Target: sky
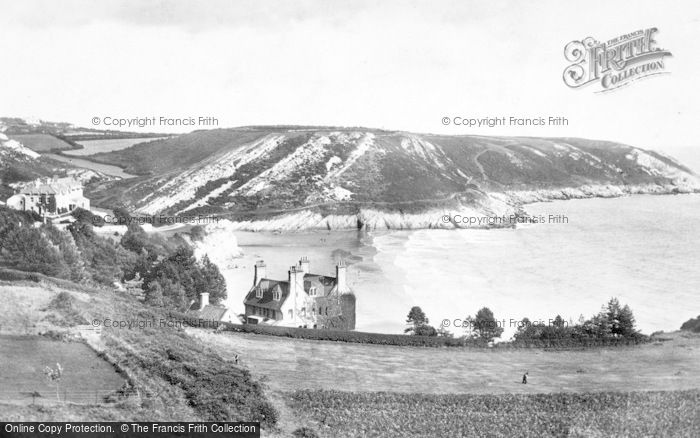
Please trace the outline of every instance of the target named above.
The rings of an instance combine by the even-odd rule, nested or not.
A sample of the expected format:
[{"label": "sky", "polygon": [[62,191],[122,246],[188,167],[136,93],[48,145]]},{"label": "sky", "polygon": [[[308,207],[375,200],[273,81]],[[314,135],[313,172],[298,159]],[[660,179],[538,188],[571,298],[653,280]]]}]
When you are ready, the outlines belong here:
[{"label": "sky", "polygon": [[[695,151],[700,145],[698,125],[700,118],[700,1],[599,1],[575,2],[547,1],[275,1],[0,1],[0,115],[27,117],[92,126],[92,117],[218,118],[218,127],[273,124],[356,126],[459,135],[572,136],[611,140],[654,149]],[[593,88],[570,89],[562,81],[565,44],[591,36],[604,41],[649,26],[658,28],[656,43],[674,55],[665,59],[667,74],[649,78],[609,93],[595,93]],[[529,118],[559,116],[568,118],[569,126],[472,128],[441,124],[442,117],[504,117]],[[156,126],[142,131],[185,132],[205,126]]]}]

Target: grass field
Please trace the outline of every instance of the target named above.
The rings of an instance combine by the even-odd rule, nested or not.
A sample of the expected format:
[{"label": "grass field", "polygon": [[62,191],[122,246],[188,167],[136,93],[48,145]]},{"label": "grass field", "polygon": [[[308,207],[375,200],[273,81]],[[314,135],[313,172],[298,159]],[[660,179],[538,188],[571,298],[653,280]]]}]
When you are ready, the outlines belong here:
[{"label": "grass field", "polygon": [[[518,436],[522,437],[695,436],[700,432],[700,336],[678,333],[664,335],[668,340],[639,346],[563,351],[547,351],[536,349],[497,350],[460,348],[405,347],[308,340],[229,332],[217,333],[203,329],[188,329],[188,333],[217,349],[225,358],[238,354],[240,362],[269,385],[268,395],[280,410],[279,436],[288,436],[302,426],[322,437],[365,437]],[[528,370],[529,384],[521,384],[521,375]]]},{"label": "grass field", "polygon": [[437,395],[382,393],[353,393],[329,391],[299,391],[288,395],[288,402],[297,416],[297,421],[324,437],[460,437],[464,436],[527,437],[682,437],[700,436],[700,416],[698,410],[700,391],[692,391],[615,393],[605,392],[581,394],[487,395]]},{"label": "grass field", "polygon": [[[545,351],[537,349],[499,350],[404,347],[314,341],[237,333],[215,333],[202,329],[188,329],[189,333],[213,346],[225,357],[239,354],[241,362],[260,376],[267,376],[270,387],[278,391],[290,391],[302,389],[324,389],[346,391],[380,391],[439,394],[461,393],[478,394],[519,394],[596,391],[676,390],[700,387],[700,336],[669,334],[671,340],[634,347],[599,348],[579,351]],[[524,371],[529,371],[529,385],[520,384]]]},{"label": "grass field", "polygon": [[12,138],[17,140],[27,147],[34,151],[39,153],[54,150],[68,150],[73,149],[73,146],[66,142],[49,134],[21,134],[12,136]]},{"label": "grass field", "polygon": [[37,336],[0,336],[0,401],[25,403],[32,398],[28,395],[36,390],[43,396],[37,399],[37,403],[57,402],[56,387],[48,383],[43,373],[44,366],[55,367],[58,362],[65,369],[59,388],[60,400],[78,403],[97,403],[103,396],[120,388],[126,382],[110,364],[98,357],[94,351],[82,342],[58,342]]},{"label": "grass field", "polygon": [[[155,309],[147,308],[127,294],[120,294],[108,289],[93,289],[85,286],[65,287],[43,280],[39,283],[24,281],[0,281],[0,322],[0,391],[9,395],[0,398],[0,421],[261,421],[265,429],[274,427],[277,413],[265,397],[262,385],[253,378],[248,370],[222,358],[211,348],[188,336],[181,328],[157,324],[164,316]],[[59,361],[65,368],[63,387],[67,390],[68,402],[52,403],[30,406],[32,399],[17,394],[36,389],[48,400],[50,396],[42,385],[44,366],[54,366]],[[90,330],[84,343],[65,342],[36,336],[47,331],[69,335],[77,331],[76,325],[96,320],[101,322],[101,334]],[[149,325],[121,329],[108,325],[107,321],[140,321]],[[111,389],[112,393],[105,400],[99,397]],[[122,382],[128,382],[128,387],[118,392]],[[23,309],[22,315],[12,315]]]}]

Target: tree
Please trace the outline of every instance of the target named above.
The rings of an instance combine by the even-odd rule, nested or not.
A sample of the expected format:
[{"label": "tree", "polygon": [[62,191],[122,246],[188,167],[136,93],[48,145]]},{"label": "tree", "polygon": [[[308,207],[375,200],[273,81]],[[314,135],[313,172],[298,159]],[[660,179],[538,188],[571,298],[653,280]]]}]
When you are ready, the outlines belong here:
[{"label": "tree", "polygon": [[552,324],[553,327],[560,329],[565,327],[566,325],[566,323],[560,315],[557,315],[553,321]]},{"label": "tree", "polygon": [[127,224],[131,223],[132,218],[129,212],[126,208],[122,207],[113,207],[113,213],[115,220],[118,224]]},{"label": "tree", "polygon": [[227,292],[225,279],[216,265],[210,261],[209,257],[205,254],[200,263],[200,268],[198,274],[195,278],[196,293],[208,292],[211,302],[215,304],[227,299]]},{"label": "tree", "polygon": [[77,221],[82,223],[89,224],[100,227],[104,225],[104,220],[103,218],[92,213],[91,211],[78,207],[71,212],[71,216],[73,216]]},{"label": "tree", "polygon": [[414,333],[414,335],[419,336],[438,336],[438,334],[437,330],[433,327],[429,325],[425,324],[424,324],[415,328]]},{"label": "tree", "polygon": [[477,337],[486,342],[491,342],[496,338],[500,337],[504,330],[497,322],[492,311],[486,307],[484,307],[478,311],[473,320],[473,326]]},{"label": "tree", "polygon": [[689,319],[681,325],[680,329],[685,331],[689,331],[693,332],[700,333],[700,314],[698,317]]},{"label": "tree", "polygon": [[162,283],[163,305],[180,310],[185,310],[187,303],[185,291],[181,284],[166,278]]},{"label": "tree", "polygon": [[419,306],[415,306],[408,312],[406,323],[413,325],[404,330],[405,333],[411,333],[415,334],[416,331],[420,326],[427,325],[429,321],[425,314]]},{"label": "tree", "polygon": [[517,328],[517,332],[525,332],[532,326],[532,322],[527,317],[523,317],[521,321],[519,323]]},{"label": "tree", "polygon": [[162,307],[164,303],[163,300],[163,289],[157,281],[153,281],[148,284],[145,293],[145,302],[148,304],[159,307]]},{"label": "tree", "polygon": [[16,227],[7,233],[3,243],[3,248],[8,254],[7,258],[17,266],[21,270],[37,272],[50,276],[63,277],[68,277],[70,272],[59,252],[59,248],[52,243],[39,229],[30,227],[22,226],[24,227]]},{"label": "tree", "polygon": [[66,266],[66,273],[60,277],[69,278],[74,281],[79,281],[83,279],[84,275],[84,264],[78,248],[75,243],[71,234],[67,232],[60,230],[52,225],[45,225],[41,228],[45,235],[57,248]]},{"label": "tree", "polygon": [[635,325],[635,319],[633,314],[631,310],[628,305],[625,305],[620,311],[618,320],[619,324],[619,334],[624,337],[631,337],[637,334],[637,331]]},{"label": "tree", "polygon": [[635,326],[635,319],[631,310],[628,305],[622,306],[617,298],[611,298],[604,309],[601,313],[601,318],[605,320],[609,329],[609,334],[613,336],[624,337],[634,336],[637,332]]},{"label": "tree", "polygon": [[453,338],[454,338],[454,334],[446,329],[445,327],[441,327],[436,331],[436,335],[440,337]]},{"label": "tree", "polygon": [[194,225],[190,230],[190,236],[193,242],[194,241],[202,241],[203,239],[206,235],[204,228],[200,225]]},{"label": "tree", "polygon": [[63,369],[58,362],[55,369],[48,366],[45,367],[44,372],[46,377],[49,382],[54,384],[56,388],[56,392],[57,400],[60,401],[59,390],[60,381],[63,374]]},{"label": "tree", "polygon": [[141,226],[135,223],[130,223],[127,227],[127,231],[123,236],[120,243],[123,247],[129,250],[138,254],[142,252],[147,243],[147,237],[146,233]]}]

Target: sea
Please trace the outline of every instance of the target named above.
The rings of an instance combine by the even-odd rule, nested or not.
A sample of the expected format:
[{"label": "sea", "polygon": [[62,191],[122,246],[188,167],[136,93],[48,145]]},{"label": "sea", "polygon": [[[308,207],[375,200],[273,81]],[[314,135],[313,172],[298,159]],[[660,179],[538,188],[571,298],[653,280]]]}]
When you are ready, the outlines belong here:
[{"label": "sea", "polygon": [[608,199],[598,198],[530,204],[525,207],[530,215],[546,219],[540,222],[519,225],[512,229],[329,231],[287,233],[233,232],[216,238],[232,253],[225,263],[218,262],[227,280],[229,296],[226,304],[238,312],[243,311],[242,300],[252,284],[254,262],[260,259],[266,261],[268,277],[286,280],[288,268],[303,256],[310,257],[312,272],[333,275],[335,263],[342,258],[348,263],[348,281],[357,297],[357,330],[390,333],[403,333],[411,306],[421,306],[434,327],[443,327],[458,336],[465,333],[466,318],[484,307],[490,308],[504,329],[503,340],[513,335],[523,318],[546,324],[558,315],[571,324],[595,314],[613,297],[632,308],[639,329],[646,333],[677,330],[684,321],[700,314],[700,194],[686,195],[640,195]]}]

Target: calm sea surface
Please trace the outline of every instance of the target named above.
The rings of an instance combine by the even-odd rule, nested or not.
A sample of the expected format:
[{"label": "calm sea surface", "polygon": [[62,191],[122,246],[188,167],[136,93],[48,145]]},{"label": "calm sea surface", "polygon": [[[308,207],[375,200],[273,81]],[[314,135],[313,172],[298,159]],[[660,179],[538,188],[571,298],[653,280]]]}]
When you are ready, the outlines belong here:
[{"label": "calm sea surface", "polygon": [[[350,262],[348,278],[357,296],[357,330],[399,332],[403,330],[406,316],[412,305],[421,306],[434,325],[439,326],[442,320],[462,319],[484,306],[490,307],[500,321],[505,319],[506,338],[514,332],[509,320],[548,320],[558,314],[575,322],[582,314],[588,319],[613,295],[633,309],[639,327],[645,332],[678,329],[682,322],[700,313],[700,195],[644,196],[623,198],[574,200],[529,205],[526,210],[533,215],[566,215],[569,223],[546,223],[505,230],[430,230],[361,232],[353,231],[280,234],[235,232],[243,256],[230,262],[224,271],[229,287],[229,305],[242,312],[241,301],[251,284],[253,260],[261,258],[267,262],[269,277],[285,279],[287,268],[303,255],[310,257],[313,272],[331,273],[336,259],[343,258]],[[455,334],[462,331],[449,327]]]}]

